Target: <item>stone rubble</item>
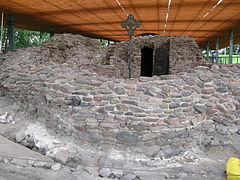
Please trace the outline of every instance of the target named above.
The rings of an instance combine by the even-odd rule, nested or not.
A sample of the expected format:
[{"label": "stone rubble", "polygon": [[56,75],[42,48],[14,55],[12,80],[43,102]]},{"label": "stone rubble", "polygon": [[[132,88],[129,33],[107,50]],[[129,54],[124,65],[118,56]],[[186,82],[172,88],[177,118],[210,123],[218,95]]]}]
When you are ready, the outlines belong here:
[{"label": "stone rubble", "polygon": [[61,168],[61,164],[57,163],[52,164],[54,163],[51,162],[39,161],[30,160],[22,158],[2,158],[1,156],[0,160],[0,163],[10,164],[19,166],[24,167],[33,167],[42,168],[51,169],[51,167],[54,171],[55,169],[53,168],[58,168],[59,171]]},{"label": "stone rubble", "polygon": [[111,173],[110,169],[108,168],[102,168],[102,170],[101,168],[99,172],[100,176],[105,177],[110,177]]},{"label": "stone rubble", "polygon": [[51,169],[55,171],[59,171],[61,169],[61,165],[62,164],[58,163],[53,165],[52,164]]},{"label": "stone rubble", "polygon": [[9,123],[9,122],[13,121],[13,117],[7,112],[5,112],[5,114],[0,116],[0,123],[5,124],[5,123]]},{"label": "stone rubble", "polygon": [[55,157],[57,161],[59,161],[64,164],[66,163],[69,157],[69,154],[67,150],[61,149],[57,151]]},{"label": "stone rubble", "polygon": [[136,179],[136,175],[131,173],[132,174],[128,174],[120,178],[120,180],[132,180]]},{"label": "stone rubble", "polygon": [[18,159],[14,159],[8,158],[10,159],[5,159],[3,160],[7,163],[2,164],[3,162],[2,158],[1,160],[0,158],[0,168],[1,172],[0,179],[3,180],[9,180],[7,179],[16,180],[24,179],[33,180],[39,179],[46,180],[56,180],[61,179],[82,180],[107,180],[107,179],[95,176],[87,172],[81,168],[75,169],[71,169],[62,165],[58,163],[47,167],[47,166],[42,167],[41,164],[46,164],[46,162],[35,162],[33,163],[37,165],[35,166],[34,166],[27,164],[27,161],[23,161]]},{"label": "stone rubble", "polygon": [[[183,145],[176,144],[176,146],[186,146],[174,150],[170,146],[166,147],[167,149],[164,151],[155,150],[156,153],[152,155],[147,155],[147,151],[149,151],[149,148],[140,148],[132,152],[128,151],[117,151],[112,149],[107,152],[100,152],[92,147],[84,150],[80,145],[80,147],[73,144],[68,144],[65,139],[60,140],[55,138],[54,142],[58,142],[61,141],[61,144],[57,143],[55,145],[57,149],[62,149],[75,150],[71,152],[71,157],[76,156],[80,157],[78,163],[85,167],[89,167],[90,169],[94,169],[94,167],[100,167],[99,172],[102,177],[110,177],[120,178],[128,174],[125,170],[134,172],[138,177],[141,169],[145,169],[155,172],[162,168],[167,167],[170,169],[175,168],[183,168],[190,165],[195,166],[194,173],[196,173],[200,164],[203,163],[206,167],[206,163],[217,163],[218,160],[209,159],[205,153],[208,149],[199,149],[197,142],[183,142],[182,141]],[[209,137],[216,136],[212,129],[207,130],[210,124],[205,124],[206,126],[201,126],[196,129],[189,129],[189,133],[200,132],[204,127],[207,131],[202,133],[199,138],[195,137],[196,141],[202,139],[207,146],[214,146],[219,147],[224,138],[235,138],[237,137],[231,137],[232,135],[223,134],[218,137],[220,141],[218,142],[216,141],[217,139],[210,141],[206,141],[205,137],[208,139],[208,135],[207,138],[205,134],[209,134]],[[50,150],[51,145],[43,143],[50,142],[42,137],[36,137],[36,141],[43,139],[40,144]],[[106,176],[102,175],[103,170],[110,170]],[[225,146],[222,147],[227,147],[231,144],[227,141],[225,140]],[[184,172],[189,173],[189,169],[187,167]],[[172,131],[172,133],[177,133],[176,136],[181,136],[179,133]],[[176,137],[175,143],[181,139]],[[223,176],[218,171],[217,176]],[[179,177],[185,177],[184,173]],[[231,146],[236,146],[236,144],[232,143]],[[221,131],[222,126],[219,126],[219,127]],[[137,154],[136,151],[142,152]],[[41,129],[37,129],[38,132]],[[191,148],[195,146],[197,148]],[[85,158],[86,162],[83,162]],[[172,171],[170,174],[174,174]]]},{"label": "stone rubble", "polygon": [[23,131],[18,131],[16,134],[15,139],[16,137],[16,142],[20,143],[22,141],[26,138],[27,134],[26,136],[25,131],[21,130]]}]

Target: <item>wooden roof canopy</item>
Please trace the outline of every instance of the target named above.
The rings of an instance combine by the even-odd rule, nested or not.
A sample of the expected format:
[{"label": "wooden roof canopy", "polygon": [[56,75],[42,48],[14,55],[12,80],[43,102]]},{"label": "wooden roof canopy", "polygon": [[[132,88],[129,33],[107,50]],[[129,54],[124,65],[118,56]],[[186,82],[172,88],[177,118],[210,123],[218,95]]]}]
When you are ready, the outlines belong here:
[{"label": "wooden roof canopy", "polygon": [[50,32],[53,28],[56,33],[70,32],[82,34],[91,37],[101,38],[111,40],[119,41],[128,39],[126,31],[120,26],[120,22],[126,19],[128,14],[133,14],[137,20],[141,21],[142,25],[135,33],[135,36],[144,33],[158,33],[162,35],[189,36],[193,38],[200,46],[204,47],[207,41],[209,41],[213,50],[215,46],[216,37],[220,37],[220,47],[225,47],[229,45],[230,32],[234,30],[234,44],[240,44],[240,0],[0,0],[0,11],[5,12],[5,24],[7,20],[6,14],[13,14],[15,25],[18,28]]}]

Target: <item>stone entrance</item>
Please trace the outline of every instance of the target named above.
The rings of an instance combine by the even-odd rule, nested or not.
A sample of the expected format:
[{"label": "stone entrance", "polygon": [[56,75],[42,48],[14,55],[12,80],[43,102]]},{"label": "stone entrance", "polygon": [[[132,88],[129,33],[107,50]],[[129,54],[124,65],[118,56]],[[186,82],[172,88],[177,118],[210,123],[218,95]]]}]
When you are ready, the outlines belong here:
[{"label": "stone entrance", "polygon": [[[133,43],[132,54],[132,77],[137,78],[140,76],[150,76],[150,77],[154,75],[158,76],[168,74],[174,74],[199,66],[205,65],[206,63],[202,55],[201,51],[195,42],[191,38],[178,36],[172,36],[150,35],[146,34],[146,36],[139,36],[132,39]],[[128,78],[128,55],[129,41],[126,41],[110,45],[107,49],[106,59],[104,59],[104,64],[109,65],[113,68],[109,74],[112,73],[111,77],[112,76],[119,78]],[[105,71],[100,72],[109,72],[109,70]]]},{"label": "stone entrance", "polygon": [[[160,47],[156,49],[155,48],[155,53],[153,49],[148,47],[143,47],[145,48],[141,49],[141,76],[153,77],[151,76],[156,75],[158,76],[161,75],[169,74],[169,44],[167,44],[165,45]],[[154,57],[153,54],[154,54],[156,55]]]},{"label": "stone entrance", "polygon": [[153,49],[152,49],[148,47],[143,47],[145,48],[141,49],[141,76],[143,76],[152,77],[153,73]]},{"label": "stone entrance", "polygon": [[153,74],[158,76],[161,75],[169,74],[169,43],[168,45],[162,46],[156,49],[155,54],[154,71],[154,73]]}]

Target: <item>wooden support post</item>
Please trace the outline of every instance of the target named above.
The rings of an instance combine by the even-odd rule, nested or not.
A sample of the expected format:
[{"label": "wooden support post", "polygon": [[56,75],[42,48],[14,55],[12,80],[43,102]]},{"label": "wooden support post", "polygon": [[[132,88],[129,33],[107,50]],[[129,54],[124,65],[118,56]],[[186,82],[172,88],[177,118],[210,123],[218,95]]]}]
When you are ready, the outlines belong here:
[{"label": "wooden support post", "polygon": [[202,47],[199,46],[201,52],[202,54],[203,50]]},{"label": "wooden support post", "polygon": [[55,35],[54,26],[51,26],[50,35],[50,37],[53,37]]},{"label": "wooden support post", "polygon": [[14,25],[13,16],[11,15],[9,15],[8,24],[8,32],[9,46],[9,51],[14,51],[15,47],[15,40]]},{"label": "wooden support post", "polygon": [[206,49],[207,57],[207,62],[209,62],[209,56],[210,46],[210,42],[208,40],[207,45],[207,51]]},{"label": "wooden support post", "polygon": [[216,42],[216,62],[218,65],[219,61],[219,37],[217,37]]},{"label": "wooden support post", "polygon": [[100,39],[100,43],[102,46],[105,45],[104,42],[104,40],[102,39]]},{"label": "wooden support post", "polygon": [[53,37],[55,33],[52,31],[50,33],[50,37]]},{"label": "wooden support post", "polygon": [[215,63],[214,58],[214,51],[211,51],[211,63]]},{"label": "wooden support post", "polygon": [[231,31],[230,38],[230,45],[229,49],[230,47],[229,56],[229,64],[232,64],[233,63],[232,59],[233,61],[233,51],[234,37],[234,33],[235,32]]},{"label": "wooden support post", "polygon": [[2,11],[1,20],[1,30],[0,43],[0,53],[2,53],[3,37],[3,25],[4,21],[3,23],[4,19],[4,14]]}]

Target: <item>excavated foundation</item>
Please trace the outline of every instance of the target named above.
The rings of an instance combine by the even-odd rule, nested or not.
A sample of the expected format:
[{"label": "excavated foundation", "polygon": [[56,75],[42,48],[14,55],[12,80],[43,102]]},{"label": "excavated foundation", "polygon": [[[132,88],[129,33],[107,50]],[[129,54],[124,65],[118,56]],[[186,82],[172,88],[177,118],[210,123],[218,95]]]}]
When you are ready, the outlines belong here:
[{"label": "excavated foundation", "polygon": [[[44,149],[45,153],[54,158],[60,149],[64,149],[69,155],[64,163],[74,162],[78,164],[85,164],[100,168],[130,169],[136,166],[137,170],[147,168],[156,171],[158,167],[181,168],[175,171],[181,173],[182,168],[188,166],[190,161],[196,167],[214,157],[212,153],[216,147],[223,148],[227,157],[239,151],[237,140],[239,136],[240,104],[240,65],[223,65],[201,66],[191,69],[186,69],[179,73],[159,76],[124,79],[112,77],[115,69],[110,65],[104,65],[104,51],[96,41],[77,35],[57,35],[41,46],[17,51],[2,57],[0,61],[0,85],[6,94],[22,104],[32,119],[28,129],[23,132],[36,140],[34,146]],[[190,171],[184,171],[187,175]],[[216,158],[221,156],[217,153]],[[48,139],[41,139],[48,136]]]}]

